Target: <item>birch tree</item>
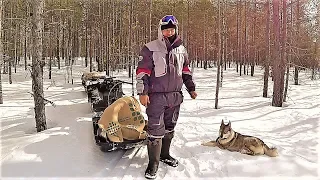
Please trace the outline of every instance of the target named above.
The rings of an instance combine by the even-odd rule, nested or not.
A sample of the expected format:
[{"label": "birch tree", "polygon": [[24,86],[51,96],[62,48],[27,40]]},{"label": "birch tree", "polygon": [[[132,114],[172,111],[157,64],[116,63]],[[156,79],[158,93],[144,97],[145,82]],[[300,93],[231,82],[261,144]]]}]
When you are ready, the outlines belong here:
[{"label": "birch tree", "polygon": [[44,24],[43,19],[44,4],[45,4],[44,0],[39,0],[35,1],[32,1],[33,12],[32,19],[32,35],[33,41],[32,56],[32,86],[34,101],[35,109],[35,116],[37,133],[47,129],[45,110],[44,96],[43,87],[43,69],[44,63],[42,60],[42,51],[43,46],[42,42],[43,34],[43,28]]}]

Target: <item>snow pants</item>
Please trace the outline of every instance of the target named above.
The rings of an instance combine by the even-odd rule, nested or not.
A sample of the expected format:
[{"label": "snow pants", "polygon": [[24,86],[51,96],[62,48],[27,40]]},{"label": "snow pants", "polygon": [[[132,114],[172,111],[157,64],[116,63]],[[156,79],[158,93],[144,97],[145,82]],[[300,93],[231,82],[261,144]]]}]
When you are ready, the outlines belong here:
[{"label": "snow pants", "polygon": [[183,101],[183,97],[182,92],[169,92],[167,93],[153,93],[149,94],[149,98],[150,102],[147,107],[146,109],[146,113],[148,117],[147,136],[153,138],[163,138],[166,133],[173,132],[177,122],[179,114],[180,109],[180,105]]}]

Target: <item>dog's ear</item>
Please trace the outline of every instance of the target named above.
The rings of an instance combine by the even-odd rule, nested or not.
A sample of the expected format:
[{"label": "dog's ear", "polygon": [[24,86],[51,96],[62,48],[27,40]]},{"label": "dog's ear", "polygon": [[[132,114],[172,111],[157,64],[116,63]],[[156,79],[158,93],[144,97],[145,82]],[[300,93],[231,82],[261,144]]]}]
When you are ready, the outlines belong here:
[{"label": "dog's ear", "polygon": [[225,125],[224,124],[224,120],[222,118],[221,124]]},{"label": "dog's ear", "polygon": [[231,122],[230,119],[227,125],[227,126],[231,127]]}]

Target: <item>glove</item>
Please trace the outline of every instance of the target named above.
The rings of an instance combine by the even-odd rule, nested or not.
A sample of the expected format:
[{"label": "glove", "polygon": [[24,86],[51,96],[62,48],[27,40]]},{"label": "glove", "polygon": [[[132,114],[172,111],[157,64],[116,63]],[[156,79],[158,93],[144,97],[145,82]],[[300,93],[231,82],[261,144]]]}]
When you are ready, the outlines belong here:
[{"label": "glove", "polygon": [[150,103],[149,99],[149,96],[147,95],[139,95],[139,100],[142,105],[146,107],[148,107],[146,106]]},{"label": "glove", "polygon": [[190,91],[192,92],[189,92],[191,98],[194,99],[197,97],[197,93],[194,91]]}]

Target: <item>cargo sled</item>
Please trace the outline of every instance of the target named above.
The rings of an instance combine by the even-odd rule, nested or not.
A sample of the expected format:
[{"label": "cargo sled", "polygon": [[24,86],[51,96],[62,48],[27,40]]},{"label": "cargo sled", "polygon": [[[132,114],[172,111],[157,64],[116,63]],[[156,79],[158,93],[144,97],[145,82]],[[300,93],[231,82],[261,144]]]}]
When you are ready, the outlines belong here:
[{"label": "cargo sled", "polygon": [[108,139],[104,138],[105,137],[100,136],[101,132],[101,130],[98,125],[98,123],[97,123],[100,118],[102,114],[102,112],[95,112],[92,118],[93,126],[93,132],[96,145],[100,146],[100,150],[104,152],[109,152],[120,149],[124,149],[124,150],[133,148],[138,147],[143,145],[145,139],[129,140],[124,140],[124,142],[113,142]]},{"label": "cargo sled", "polygon": [[123,142],[113,142],[106,138],[101,136],[101,130],[99,126],[98,127],[98,122],[105,109],[118,99],[124,96],[122,88],[123,83],[131,84],[133,87],[133,82],[126,82],[117,80],[113,77],[103,75],[99,75],[96,71],[91,73],[84,73],[81,78],[82,80],[82,84],[87,94],[88,102],[91,103],[93,114],[92,118],[94,138],[96,145],[100,146],[100,150],[104,152],[108,152],[120,149],[130,149],[139,146],[143,145],[145,139],[129,140],[125,140],[125,138]]}]

